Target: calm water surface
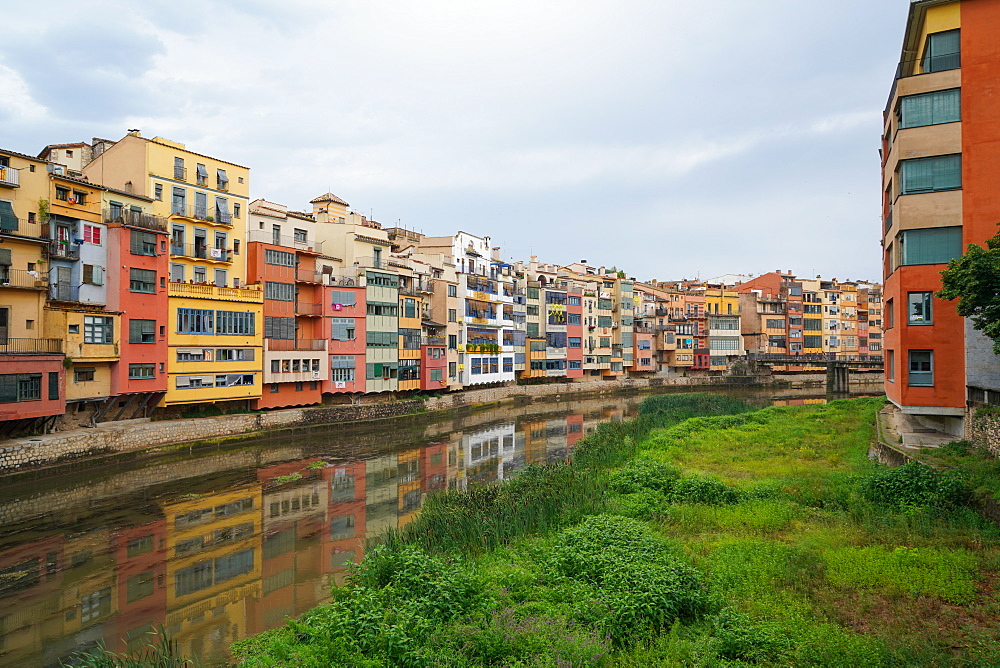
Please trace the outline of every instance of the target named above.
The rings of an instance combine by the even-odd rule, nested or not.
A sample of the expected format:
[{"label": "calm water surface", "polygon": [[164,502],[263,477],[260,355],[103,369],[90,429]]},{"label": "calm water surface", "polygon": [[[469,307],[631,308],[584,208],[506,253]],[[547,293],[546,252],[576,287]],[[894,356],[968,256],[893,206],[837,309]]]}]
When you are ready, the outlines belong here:
[{"label": "calm water surface", "polygon": [[[365,536],[410,522],[429,493],[505,479],[530,462],[562,460],[578,440],[600,423],[632,416],[642,396],[508,406],[447,417],[427,415],[390,421],[282,433],[238,444],[89,468],[33,481],[0,483],[0,666],[56,666],[77,651],[100,644],[119,652],[140,645],[149,632],[163,625],[186,655],[199,657],[206,665],[225,664],[230,643],[273,627],[329,599],[330,584],[343,582],[347,565],[361,560]],[[762,403],[821,403],[825,398],[772,394],[751,396]]]}]

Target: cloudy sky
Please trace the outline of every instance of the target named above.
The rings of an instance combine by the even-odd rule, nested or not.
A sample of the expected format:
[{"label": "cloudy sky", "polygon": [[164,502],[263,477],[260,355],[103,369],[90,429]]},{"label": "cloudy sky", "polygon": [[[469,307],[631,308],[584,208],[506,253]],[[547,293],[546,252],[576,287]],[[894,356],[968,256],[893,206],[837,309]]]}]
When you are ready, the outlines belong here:
[{"label": "cloudy sky", "polygon": [[193,150],[252,167],[252,195],[304,209],[315,195],[331,190],[378,221],[441,236],[461,230],[494,237],[506,257],[616,265],[643,280],[791,269],[801,275],[880,280],[878,139],[885,102],[900,47],[909,0],[845,0],[835,4],[782,0],[692,2],[675,0],[143,0],[45,1],[6,8],[0,59],[0,146],[34,155],[46,144],[119,137],[130,127],[185,143]]}]

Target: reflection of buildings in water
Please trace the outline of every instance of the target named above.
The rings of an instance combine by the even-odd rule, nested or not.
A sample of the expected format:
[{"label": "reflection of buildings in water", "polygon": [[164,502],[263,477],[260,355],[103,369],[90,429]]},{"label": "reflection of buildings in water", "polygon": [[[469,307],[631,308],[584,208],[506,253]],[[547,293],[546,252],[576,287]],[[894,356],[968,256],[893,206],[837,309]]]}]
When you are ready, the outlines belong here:
[{"label": "reflection of buildings in water", "polygon": [[166,564],[164,559],[167,539],[167,524],[164,518],[151,523],[117,530],[114,540],[114,561],[117,565],[118,597],[119,614],[115,620],[115,642],[106,644],[117,651],[130,651],[144,645],[149,639],[149,635],[165,623],[166,605]]},{"label": "reflection of buildings in water", "polygon": [[398,515],[397,526],[401,527],[412,520],[422,503],[421,456],[421,448],[414,448],[409,450],[401,451],[397,455],[398,490],[397,505]]},{"label": "reflection of buildings in water", "polygon": [[343,585],[346,568],[349,564],[359,562],[363,554],[364,538],[367,528],[367,479],[365,462],[354,462],[346,464],[333,466],[322,471],[330,489],[326,523],[323,535],[323,560],[324,572],[331,573],[337,585]]},{"label": "reflection of buildings in water", "polygon": [[[251,618],[253,628],[246,629],[249,635],[280,625],[287,616],[295,616],[304,609],[313,607],[326,598],[325,591],[322,536],[325,530],[330,493],[323,469],[309,469],[312,459],[293,461],[259,470],[258,477],[266,483],[262,501],[262,540],[261,593],[259,602],[255,604],[260,613]],[[303,477],[281,481],[280,476],[294,477],[294,473]]]},{"label": "reflection of buildings in water", "polygon": [[516,461],[518,450],[514,423],[510,422],[478,430],[463,433],[461,437],[461,446],[465,462],[465,478],[468,484],[476,484],[500,480],[518,465]]},{"label": "reflection of buildings in water", "polygon": [[163,505],[167,526],[167,605],[166,630],[175,641],[182,656],[224,656],[230,643],[245,636],[255,603],[247,598],[259,599],[261,592],[261,487],[253,484],[194,499],[170,502]]},{"label": "reflection of buildings in water", "polygon": [[449,466],[446,458],[448,451],[448,441],[425,445],[421,450],[421,459],[420,464],[422,473],[421,480],[421,491],[425,493],[447,489]]},{"label": "reflection of buildings in water", "polygon": [[772,405],[777,406],[790,406],[813,405],[823,404],[827,403],[826,397],[822,398],[799,398],[779,399],[775,399],[772,401]]}]

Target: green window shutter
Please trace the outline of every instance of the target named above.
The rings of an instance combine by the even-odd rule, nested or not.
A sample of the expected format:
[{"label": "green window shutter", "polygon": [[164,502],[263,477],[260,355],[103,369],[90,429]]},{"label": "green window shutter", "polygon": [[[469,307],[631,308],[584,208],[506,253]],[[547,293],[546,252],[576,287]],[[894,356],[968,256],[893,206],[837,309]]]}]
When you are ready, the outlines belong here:
[{"label": "green window shutter", "polygon": [[961,188],[961,154],[948,155],[908,160],[902,162],[902,194],[915,194]]},{"label": "green window shutter", "polygon": [[945,264],[952,259],[962,255],[962,227],[949,227],[914,230],[906,230],[900,233],[902,265]]},{"label": "green window shutter", "polygon": [[11,202],[5,201],[0,201],[0,230],[9,231],[18,231],[18,221]]},{"label": "green window shutter", "polygon": [[930,95],[915,95],[902,98],[901,105],[902,120],[901,127],[906,128],[929,125],[933,123],[933,104]]},{"label": "green window shutter", "polygon": [[8,266],[12,265],[12,252],[10,248],[0,248],[0,265],[4,265]]},{"label": "green window shutter", "polygon": [[932,110],[932,122],[936,124],[960,121],[961,117],[960,112],[960,89],[951,89],[930,94]]}]

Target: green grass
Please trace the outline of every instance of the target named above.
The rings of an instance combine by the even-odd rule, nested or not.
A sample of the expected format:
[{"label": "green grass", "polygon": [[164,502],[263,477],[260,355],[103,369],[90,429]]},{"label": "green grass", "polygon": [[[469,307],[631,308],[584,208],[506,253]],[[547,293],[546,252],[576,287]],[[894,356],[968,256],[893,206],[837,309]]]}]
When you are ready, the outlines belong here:
[{"label": "green grass", "polygon": [[739,401],[707,395],[674,395],[647,398],[636,420],[602,425],[576,446],[572,463],[533,467],[509,483],[432,496],[414,522],[382,538],[334,600],[284,627],[237,644],[234,651],[244,666],[749,666],[1000,666],[1000,606],[994,584],[1000,580],[1000,531],[973,511],[962,477],[910,466],[889,470],[867,459],[878,399],[843,400],[820,406],[769,408],[752,412]]}]

